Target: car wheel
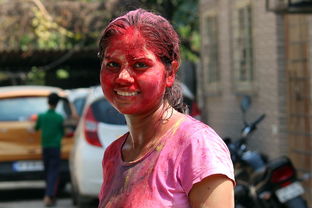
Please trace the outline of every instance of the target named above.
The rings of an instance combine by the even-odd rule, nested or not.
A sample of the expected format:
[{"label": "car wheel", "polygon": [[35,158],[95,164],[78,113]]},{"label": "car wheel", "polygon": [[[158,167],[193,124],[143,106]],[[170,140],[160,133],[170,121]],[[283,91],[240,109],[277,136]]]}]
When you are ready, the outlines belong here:
[{"label": "car wheel", "polygon": [[77,204],[77,203],[79,196],[78,198],[78,193],[73,184],[72,183],[71,195],[72,203],[75,207]]},{"label": "car wheel", "polygon": [[77,189],[73,186],[72,187],[71,196],[72,202],[72,204],[78,208],[84,208],[97,207],[97,200],[94,200],[91,198],[80,195]]},{"label": "car wheel", "polygon": [[79,197],[78,195],[77,202],[77,208],[88,208],[93,207],[92,204],[93,206],[92,200],[88,198],[83,197],[80,195]]}]

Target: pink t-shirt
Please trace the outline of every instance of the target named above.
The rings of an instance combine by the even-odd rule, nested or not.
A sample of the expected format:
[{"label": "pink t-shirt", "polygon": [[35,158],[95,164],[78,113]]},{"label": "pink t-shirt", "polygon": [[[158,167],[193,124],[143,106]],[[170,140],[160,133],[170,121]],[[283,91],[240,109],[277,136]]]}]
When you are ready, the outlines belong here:
[{"label": "pink t-shirt", "polygon": [[180,121],[174,126],[160,139],[152,150],[136,161],[128,162],[123,162],[121,154],[121,149],[127,137],[127,134],[123,136],[111,144],[105,152],[103,162],[103,182],[99,196],[99,208],[154,208],[167,207],[186,208],[190,207],[188,200],[188,194],[195,183],[199,182],[206,177],[215,174],[223,174],[234,181],[234,173],[232,163],[228,149],[221,138],[207,125],[188,116]]}]

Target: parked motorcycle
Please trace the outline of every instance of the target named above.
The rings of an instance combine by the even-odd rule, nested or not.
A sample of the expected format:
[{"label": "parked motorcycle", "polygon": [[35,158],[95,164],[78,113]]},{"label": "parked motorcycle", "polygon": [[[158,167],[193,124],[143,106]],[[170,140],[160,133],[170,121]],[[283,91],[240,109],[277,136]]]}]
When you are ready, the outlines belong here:
[{"label": "parked motorcycle", "polygon": [[237,184],[235,188],[235,200],[236,208],[307,208],[306,202],[302,196],[304,190],[297,177],[297,173],[290,159],[286,156],[282,156],[278,158],[271,160],[264,154],[257,151],[253,151],[248,148],[248,140],[259,124],[265,118],[265,114],[261,115],[254,122],[248,123],[245,118],[245,114],[251,104],[251,99],[247,95],[242,99],[241,108],[243,115],[244,126],[241,132],[241,138],[233,142],[231,138],[224,138],[224,140],[230,150],[232,159],[234,165],[236,182]]}]

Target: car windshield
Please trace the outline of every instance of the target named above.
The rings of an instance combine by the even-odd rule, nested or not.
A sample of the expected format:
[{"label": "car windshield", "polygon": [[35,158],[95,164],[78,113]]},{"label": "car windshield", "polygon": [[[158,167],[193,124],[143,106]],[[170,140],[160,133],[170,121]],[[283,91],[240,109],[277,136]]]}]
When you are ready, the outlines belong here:
[{"label": "car windshield", "polygon": [[[27,120],[33,115],[35,115],[43,112],[47,110],[48,109],[47,98],[45,97],[19,97],[17,98],[12,98],[0,99],[0,121],[22,121]],[[68,109],[70,108],[66,107],[66,106],[64,102],[60,101],[57,106],[56,111],[63,115],[66,118],[68,114]]]},{"label": "car windshield", "polygon": [[101,98],[93,103],[91,106],[92,109],[96,120],[100,122],[111,124],[120,125],[125,125],[126,123],[124,116],[111,106],[111,105],[105,98]]}]

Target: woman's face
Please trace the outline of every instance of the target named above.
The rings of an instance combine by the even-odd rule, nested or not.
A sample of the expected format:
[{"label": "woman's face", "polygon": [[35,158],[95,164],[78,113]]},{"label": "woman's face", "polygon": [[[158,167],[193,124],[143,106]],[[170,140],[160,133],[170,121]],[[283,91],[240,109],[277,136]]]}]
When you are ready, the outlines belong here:
[{"label": "woman's face", "polygon": [[143,114],[157,109],[161,105],[166,87],[172,86],[174,79],[174,75],[167,75],[167,73],[164,65],[154,53],[146,47],[145,40],[137,30],[130,28],[124,34],[113,37],[104,53],[104,58],[101,67],[100,79],[103,91],[106,97],[113,106],[119,111],[124,114]]}]

